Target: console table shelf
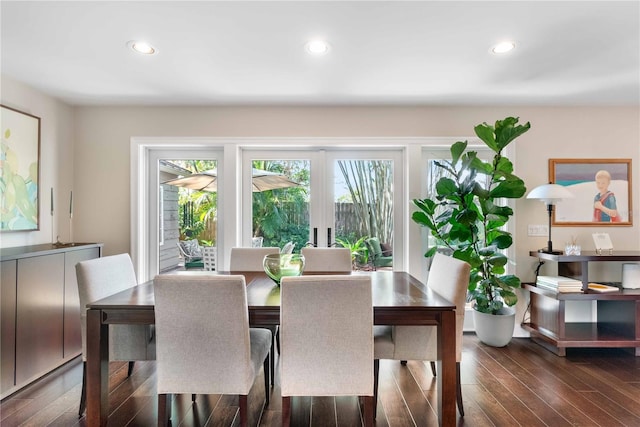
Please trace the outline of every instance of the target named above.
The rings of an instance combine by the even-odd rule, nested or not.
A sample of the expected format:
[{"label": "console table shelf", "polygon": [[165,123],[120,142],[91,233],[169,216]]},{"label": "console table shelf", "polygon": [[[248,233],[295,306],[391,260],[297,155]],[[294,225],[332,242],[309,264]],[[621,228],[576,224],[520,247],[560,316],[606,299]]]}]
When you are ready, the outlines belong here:
[{"label": "console table shelf", "polygon": [[[524,288],[530,291],[530,322],[522,325],[524,329],[530,331],[532,339],[560,356],[565,356],[567,347],[604,347],[633,348],[636,356],[640,356],[640,289],[623,289],[618,292],[606,293],[593,292],[587,289],[588,280],[588,263],[613,261],[632,262],[640,261],[640,251],[625,251],[599,255],[594,252],[584,253],[579,256],[555,255],[531,251],[530,255],[545,261],[558,262],[558,275],[574,278],[583,281],[583,292],[569,293],[558,293],[537,287],[533,284],[523,284]],[[597,322],[565,323],[565,301],[596,301]]]}]

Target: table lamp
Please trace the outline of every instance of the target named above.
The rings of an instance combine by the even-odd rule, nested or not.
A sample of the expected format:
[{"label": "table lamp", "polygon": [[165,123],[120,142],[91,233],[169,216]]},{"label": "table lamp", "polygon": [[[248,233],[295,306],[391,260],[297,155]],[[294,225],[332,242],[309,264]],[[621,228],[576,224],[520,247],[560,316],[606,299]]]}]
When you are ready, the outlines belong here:
[{"label": "table lamp", "polygon": [[556,184],[549,183],[537,187],[530,191],[527,196],[528,199],[536,199],[542,201],[547,205],[548,217],[548,234],[549,232],[547,248],[541,249],[538,251],[540,252],[559,255],[563,253],[562,251],[554,251],[552,246],[551,233],[552,216],[554,204],[564,199],[575,197],[572,193],[563,186]]}]

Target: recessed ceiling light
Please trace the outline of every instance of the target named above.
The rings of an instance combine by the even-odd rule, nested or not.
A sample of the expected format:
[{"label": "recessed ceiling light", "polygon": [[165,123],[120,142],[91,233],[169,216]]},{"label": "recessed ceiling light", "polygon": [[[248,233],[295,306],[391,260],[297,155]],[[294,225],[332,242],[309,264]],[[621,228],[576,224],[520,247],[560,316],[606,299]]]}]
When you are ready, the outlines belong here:
[{"label": "recessed ceiling light", "polygon": [[322,40],[313,40],[308,42],[305,46],[306,51],[311,54],[316,55],[323,55],[329,52],[330,47],[328,43]]},{"label": "recessed ceiling light", "polygon": [[506,53],[514,49],[515,47],[515,43],[510,41],[505,41],[499,43],[492,47],[491,51],[495,54],[501,54]]},{"label": "recessed ceiling light", "polygon": [[127,44],[131,49],[138,53],[148,55],[153,55],[157,53],[157,49],[156,49],[151,45],[145,41],[141,41],[131,40]]}]

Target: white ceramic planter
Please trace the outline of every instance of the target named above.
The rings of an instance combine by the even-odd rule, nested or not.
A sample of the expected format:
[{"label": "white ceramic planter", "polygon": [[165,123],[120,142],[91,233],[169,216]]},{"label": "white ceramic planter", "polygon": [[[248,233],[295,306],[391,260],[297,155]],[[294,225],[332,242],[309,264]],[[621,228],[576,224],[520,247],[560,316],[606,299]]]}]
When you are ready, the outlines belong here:
[{"label": "white ceramic planter", "polygon": [[504,306],[500,311],[500,314],[494,315],[484,313],[473,310],[474,322],[476,334],[481,341],[488,345],[496,347],[503,347],[507,345],[511,339],[513,335],[515,323],[515,316],[516,312],[513,308]]}]

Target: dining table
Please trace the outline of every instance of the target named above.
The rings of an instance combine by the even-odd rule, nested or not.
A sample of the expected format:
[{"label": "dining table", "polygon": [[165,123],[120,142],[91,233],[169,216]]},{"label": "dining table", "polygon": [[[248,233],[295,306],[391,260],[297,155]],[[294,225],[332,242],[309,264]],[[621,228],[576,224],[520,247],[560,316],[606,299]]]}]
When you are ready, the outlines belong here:
[{"label": "dining table", "polygon": [[[455,304],[430,289],[406,271],[379,271],[355,272],[353,274],[371,275],[374,325],[431,325],[437,327],[437,411],[440,426],[454,426],[456,421],[456,335]],[[110,324],[154,324],[154,286],[151,280],[87,305],[87,352],[86,357],[87,379],[86,385],[87,399],[87,424],[91,426],[106,426],[108,421],[109,328]],[[250,327],[280,325],[280,288],[263,272],[230,272],[244,275],[247,286],[247,299]],[[230,274],[229,272],[183,271],[170,274],[200,275],[215,274]]]}]

